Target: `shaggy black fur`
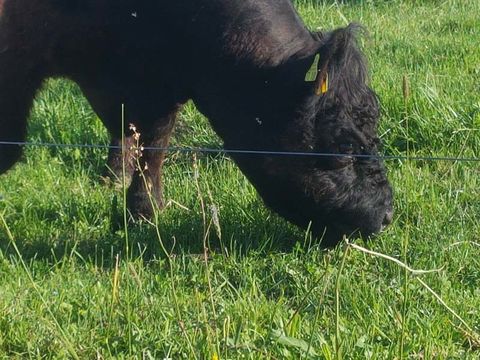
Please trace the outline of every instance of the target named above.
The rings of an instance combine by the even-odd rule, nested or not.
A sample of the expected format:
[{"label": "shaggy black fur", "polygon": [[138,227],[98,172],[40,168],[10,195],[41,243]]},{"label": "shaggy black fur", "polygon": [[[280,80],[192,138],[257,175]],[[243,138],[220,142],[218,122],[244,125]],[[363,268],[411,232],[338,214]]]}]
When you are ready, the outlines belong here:
[{"label": "shaggy black fur", "polygon": [[[307,30],[288,0],[177,0],[172,2],[152,0],[0,0],[0,141],[21,141],[25,139],[27,118],[35,93],[46,77],[63,76],[76,81],[112,135],[112,144],[121,142],[121,103],[126,105],[126,123],[136,124],[145,146],[167,147],[179,108],[191,98],[224,141],[226,148],[258,150],[377,154],[378,139],[376,133],[379,114],[377,97],[368,86],[365,61],[356,44],[357,27],[352,26],[327,33],[312,33]],[[369,235],[378,232],[392,220],[392,194],[382,162],[376,159],[261,156],[237,155],[231,155],[254,185],[268,206],[295,224],[305,227],[312,221],[314,233],[321,235],[325,232],[324,245],[333,245],[345,234],[359,233]],[[146,186],[134,169],[128,195],[128,206],[135,215],[151,215]],[[141,162],[148,165],[147,184],[161,207],[161,175],[164,153],[146,151]],[[0,173],[8,170],[20,157],[19,147],[0,146]],[[306,82],[304,76],[320,53],[317,81]],[[122,156],[111,150],[108,165],[119,173]],[[323,96],[315,93],[328,73],[329,89]]]}]

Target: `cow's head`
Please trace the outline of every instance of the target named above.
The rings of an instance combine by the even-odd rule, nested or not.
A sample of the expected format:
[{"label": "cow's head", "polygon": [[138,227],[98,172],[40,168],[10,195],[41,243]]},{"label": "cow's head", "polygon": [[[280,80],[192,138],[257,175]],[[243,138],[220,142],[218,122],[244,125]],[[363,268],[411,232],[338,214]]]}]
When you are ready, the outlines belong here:
[{"label": "cow's head", "polygon": [[311,226],[313,233],[324,238],[323,245],[330,246],[341,240],[343,235],[350,236],[357,234],[368,236],[380,231],[392,221],[392,192],[382,160],[377,158],[379,142],[377,127],[379,116],[379,105],[376,95],[367,85],[368,78],[365,60],[358,48],[355,34],[359,27],[351,26],[322,35],[314,54],[309,55],[306,71],[315,58],[315,76],[308,81],[302,80],[301,98],[287,121],[278,121],[275,144],[270,147],[283,151],[334,154],[326,156],[265,156],[260,170],[246,171],[267,205],[291,222],[303,227]]}]

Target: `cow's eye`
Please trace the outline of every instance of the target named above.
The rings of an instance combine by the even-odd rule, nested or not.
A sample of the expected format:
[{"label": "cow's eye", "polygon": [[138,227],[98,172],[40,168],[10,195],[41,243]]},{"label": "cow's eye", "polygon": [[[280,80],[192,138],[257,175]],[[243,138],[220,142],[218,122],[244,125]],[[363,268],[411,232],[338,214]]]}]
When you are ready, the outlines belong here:
[{"label": "cow's eye", "polygon": [[354,148],[353,144],[340,144],[339,146],[339,150],[341,154],[353,154],[354,150]]}]

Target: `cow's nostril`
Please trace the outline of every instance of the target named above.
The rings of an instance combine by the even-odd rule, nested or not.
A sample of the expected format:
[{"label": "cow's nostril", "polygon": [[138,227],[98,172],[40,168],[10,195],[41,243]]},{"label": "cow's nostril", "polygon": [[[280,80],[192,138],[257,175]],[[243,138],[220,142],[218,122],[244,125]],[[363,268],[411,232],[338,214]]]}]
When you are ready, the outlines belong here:
[{"label": "cow's nostril", "polygon": [[393,210],[387,210],[385,214],[384,218],[382,222],[382,228],[384,228],[391,224],[393,219]]}]

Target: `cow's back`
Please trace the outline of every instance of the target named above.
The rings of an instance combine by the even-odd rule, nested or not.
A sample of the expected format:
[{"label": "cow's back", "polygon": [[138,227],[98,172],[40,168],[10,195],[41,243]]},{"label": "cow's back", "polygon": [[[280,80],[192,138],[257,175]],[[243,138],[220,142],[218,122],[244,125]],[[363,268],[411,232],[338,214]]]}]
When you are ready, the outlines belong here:
[{"label": "cow's back", "polygon": [[149,12],[151,24],[159,23],[154,18],[164,10],[164,20],[160,22],[165,29],[161,32],[169,33],[180,51],[194,51],[196,55],[229,58],[233,59],[237,62],[245,61],[260,65],[274,65],[280,63],[287,57],[301,51],[305,48],[305,42],[312,40],[289,0],[178,0],[174,2],[164,2],[152,5],[159,8]]},{"label": "cow's back", "polygon": [[218,67],[217,60],[226,65],[242,62],[256,66],[271,66],[282,62],[291,55],[302,51],[311,38],[289,0],[181,0],[169,1],[147,0],[0,0],[0,23],[14,23],[15,27],[8,25],[12,35],[8,45],[18,47],[25,55],[36,59],[53,75],[75,75],[85,67],[88,72],[95,69],[114,68],[127,75],[131,70],[133,78],[147,72],[150,79],[159,74],[159,69],[168,69],[165,74],[177,75],[178,70],[185,72],[193,63],[204,69]]}]

